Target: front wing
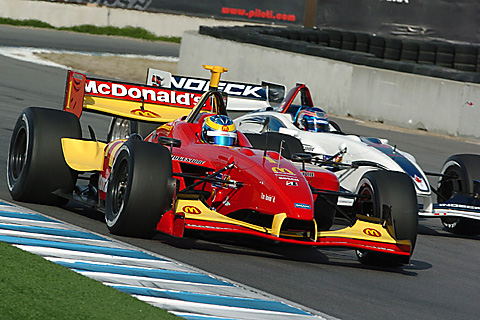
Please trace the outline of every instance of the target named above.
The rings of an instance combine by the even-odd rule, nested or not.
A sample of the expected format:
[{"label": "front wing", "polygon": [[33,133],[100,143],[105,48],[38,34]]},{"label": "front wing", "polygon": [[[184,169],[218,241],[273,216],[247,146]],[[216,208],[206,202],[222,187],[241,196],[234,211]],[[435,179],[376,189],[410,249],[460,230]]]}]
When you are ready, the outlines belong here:
[{"label": "front wing", "polygon": [[307,239],[304,234],[295,234],[282,232],[281,226],[286,218],[286,213],[279,213],[274,216],[272,226],[268,228],[233,219],[223,215],[210,209],[199,200],[178,199],[173,210],[163,216],[157,227],[159,231],[176,236],[183,236],[183,231],[188,230],[229,233],[250,235],[278,242],[300,245],[327,247],[340,247],[372,251],[409,257],[411,253],[411,244],[409,240],[396,240],[385,227],[378,223],[369,222],[358,219],[353,226],[348,226],[341,229],[329,231],[317,231],[316,224],[314,234],[309,234]]}]

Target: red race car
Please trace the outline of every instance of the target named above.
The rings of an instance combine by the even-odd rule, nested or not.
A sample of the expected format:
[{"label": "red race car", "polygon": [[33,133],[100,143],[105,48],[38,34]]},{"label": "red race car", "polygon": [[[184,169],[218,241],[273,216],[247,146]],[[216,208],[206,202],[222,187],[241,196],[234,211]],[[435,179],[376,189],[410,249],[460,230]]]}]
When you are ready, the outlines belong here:
[{"label": "red race car", "polygon": [[[405,174],[393,172],[390,181],[369,181],[383,186],[377,190],[387,190],[384,194],[356,194],[340,191],[337,177],[332,173],[317,166],[307,165],[312,156],[305,154],[290,155],[297,165],[273,151],[253,149],[248,139],[238,131],[226,111],[226,96],[217,90],[220,75],[227,70],[219,66],[203,66],[211,71],[210,90],[203,94],[95,79],[88,79],[83,75],[69,70],[64,111],[33,107],[25,109],[18,119],[12,135],[7,164],[9,190],[14,200],[53,204],[62,204],[69,200],[79,201],[93,206],[104,214],[109,230],[115,234],[139,237],[151,237],[158,231],[177,237],[195,236],[198,231],[241,234],[297,245],[352,248],[357,250],[358,257],[363,263],[391,262],[398,265],[408,263],[415,245],[418,221],[414,191],[411,210],[395,210],[400,207],[394,195],[388,193],[388,186],[393,180],[397,188],[414,189],[411,179]],[[142,123],[149,120],[159,127],[144,138],[136,132],[127,138],[103,142],[97,140],[92,128],[90,139],[82,139],[79,119],[83,111],[93,111]],[[344,214],[336,204],[338,196],[355,198],[356,215]],[[371,212],[382,210],[384,219],[375,218]],[[265,139],[279,139],[272,132]]]}]

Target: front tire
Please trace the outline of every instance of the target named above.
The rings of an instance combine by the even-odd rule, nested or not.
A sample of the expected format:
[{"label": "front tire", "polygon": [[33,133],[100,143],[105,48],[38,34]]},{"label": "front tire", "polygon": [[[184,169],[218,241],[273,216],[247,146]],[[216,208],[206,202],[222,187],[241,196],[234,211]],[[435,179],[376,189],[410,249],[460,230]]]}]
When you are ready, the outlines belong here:
[{"label": "front tire", "polygon": [[[386,220],[388,224],[392,226],[391,231],[396,240],[409,240],[411,244],[411,249],[410,256],[412,255],[415,246],[418,229],[418,204],[414,185],[412,179],[406,174],[402,172],[388,171],[369,171],[362,177],[357,188],[356,193],[371,197],[368,199],[358,199],[355,204],[355,211],[363,215]],[[371,251],[357,251],[357,256],[360,262],[373,265],[389,263],[393,265],[399,265],[409,263],[409,258],[389,255]]]},{"label": "front tire", "polygon": [[[454,155],[448,158],[442,168],[441,172],[444,176],[439,180],[438,191],[445,200],[449,199],[457,193],[470,194],[476,194],[480,193],[480,155],[470,154]],[[480,221],[466,218],[446,217],[441,217],[442,223],[445,229],[451,233],[463,235],[474,235],[480,233]]]},{"label": "front tire", "polygon": [[7,161],[7,182],[10,193],[13,199],[19,201],[47,204],[60,205],[64,204],[68,201],[51,193],[58,190],[64,193],[71,194],[77,179],[78,173],[69,167],[64,159],[61,143],[61,138],[65,137],[79,139],[81,138],[81,127],[78,119],[74,114],[59,110],[31,107],[24,110],[17,120],[12,134]]},{"label": "front tire", "polygon": [[172,206],[175,184],[172,175],[172,161],[168,149],[160,145],[138,140],[129,140],[122,145],[114,162],[108,184],[106,199],[105,218],[108,227],[111,233],[119,235],[146,238],[151,238],[155,233],[156,226],[162,215]]}]

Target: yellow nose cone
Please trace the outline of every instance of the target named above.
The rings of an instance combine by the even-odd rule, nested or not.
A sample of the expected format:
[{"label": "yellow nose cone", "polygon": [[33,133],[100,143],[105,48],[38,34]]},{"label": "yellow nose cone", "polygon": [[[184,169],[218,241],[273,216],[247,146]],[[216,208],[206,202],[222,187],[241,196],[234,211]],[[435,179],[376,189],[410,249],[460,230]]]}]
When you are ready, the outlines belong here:
[{"label": "yellow nose cone", "polygon": [[218,88],[219,83],[221,74],[228,71],[228,68],[225,68],[221,66],[215,65],[217,66],[207,65],[203,65],[203,68],[210,71],[211,72],[210,87],[214,88]]}]

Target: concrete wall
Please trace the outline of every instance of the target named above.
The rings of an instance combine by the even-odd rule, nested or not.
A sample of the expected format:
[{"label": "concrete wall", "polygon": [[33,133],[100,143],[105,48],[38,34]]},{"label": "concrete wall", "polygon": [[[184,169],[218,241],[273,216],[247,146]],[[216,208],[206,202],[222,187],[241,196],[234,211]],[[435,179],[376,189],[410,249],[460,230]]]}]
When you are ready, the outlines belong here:
[{"label": "concrete wall", "polygon": [[241,23],[174,15],[148,13],[134,10],[112,9],[102,7],[23,0],[0,0],[0,17],[19,19],[35,19],[44,21],[58,27],[87,24],[122,27],[128,25],[142,27],[158,35],[169,36],[183,36],[178,70],[180,74],[207,77],[207,73],[201,68],[201,64],[219,64],[229,68],[229,72],[224,75],[225,79],[258,83],[263,80],[286,84],[289,88],[301,81],[310,87],[315,103],[329,112],[340,115],[350,115],[366,120],[381,121],[385,123],[414,129],[421,128],[429,131],[467,137],[480,138],[480,85],[470,83],[458,82],[367,67],[253,45],[245,44],[198,35],[196,31],[200,25],[212,26],[217,25],[245,25]]},{"label": "concrete wall", "polygon": [[459,82],[362,66],[316,57],[288,52],[255,45],[241,43],[200,35],[194,31],[188,31],[183,35],[178,70],[180,74],[207,77],[208,73],[202,69],[201,64],[217,64],[230,68],[223,78],[232,80],[258,83],[263,80],[282,83],[289,88],[300,82],[307,84],[312,91],[314,102],[328,112],[340,115],[350,115],[364,120],[381,121],[385,123],[413,129],[423,129],[433,132],[465,137],[480,138],[480,85],[471,83]]},{"label": "concrete wall", "polygon": [[91,5],[83,5],[60,3],[54,3],[42,1],[18,0],[0,0],[0,17],[23,20],[34,19],[46,22],[56,27],[66,27],[90,24],[88,25],[121,27],[130,26],[143,28],[158,36],[172,36],[181,37],[184,31],[189,30],[198,30],[200,25],[211,26],[223,26],[246,25],[244,22],[223,21],[179,15],[155,13],[151,13],[134,10],[116,9]]}]

